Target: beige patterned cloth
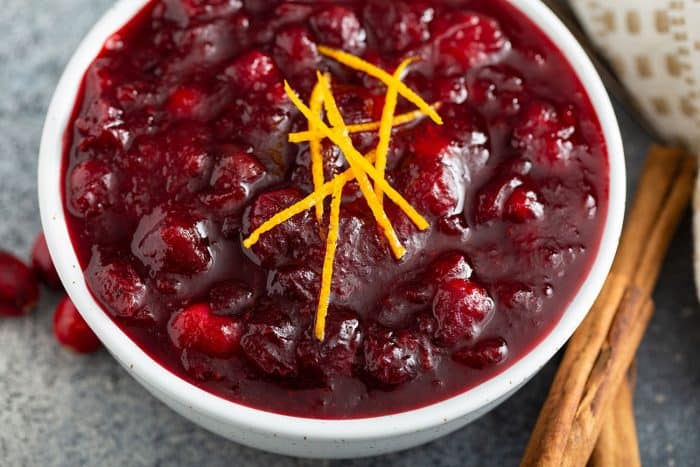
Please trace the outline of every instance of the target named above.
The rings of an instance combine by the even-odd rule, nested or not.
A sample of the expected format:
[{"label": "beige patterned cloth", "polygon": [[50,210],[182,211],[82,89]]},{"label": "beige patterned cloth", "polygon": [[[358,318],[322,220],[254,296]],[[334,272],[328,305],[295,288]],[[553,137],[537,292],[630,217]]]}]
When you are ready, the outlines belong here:
[{"label": "beige patterned cloth", "polygon": [[[569,0],[588,33],[607,57],[619,76],[638,101],[642,109],[661,134],[670,140],[683,142],[695,153],[700,154],[700,0]],[[700,186],[699,182],[694,202],[695,257],[696,283],[700,284]]]}]

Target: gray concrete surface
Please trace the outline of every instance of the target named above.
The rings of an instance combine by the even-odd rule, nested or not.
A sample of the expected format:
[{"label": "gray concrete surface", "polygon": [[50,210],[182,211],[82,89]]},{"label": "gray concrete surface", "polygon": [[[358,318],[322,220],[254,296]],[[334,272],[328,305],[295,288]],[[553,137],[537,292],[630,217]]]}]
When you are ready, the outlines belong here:
[{"label": "gray concrete surface", "polygon": [[[533,381],[501,407],[461,431],[429,445],[403,453],[372,459],[342,462],[296,460],[263,453],[217,438],[171,412],[130,378],[106,352],[82,359],[59,349],[51,334],[51,315],[58,296],[44,293],[39,309],[27,319],[0,321],[0,466],[157,465],[265,466],[270,467],[319,465],[378,466],[512,466],[518,462],[556,367],[551,363]],[[83,34],[110,4],[111,0],[0,0],[0,222],[0,246],[26,256],[39,225],[36,191],[36,158],[45,109],[62,69]],[[644,462],[650,466],[691,466],[700,463],[700,313],[692,281],[690,224],[687,218],[673,243],[656,295],[658,309],[640,352],[636,412]],[[621,117],[631,175],[630,182],[633,187],[649,141],[625,115]]]}]

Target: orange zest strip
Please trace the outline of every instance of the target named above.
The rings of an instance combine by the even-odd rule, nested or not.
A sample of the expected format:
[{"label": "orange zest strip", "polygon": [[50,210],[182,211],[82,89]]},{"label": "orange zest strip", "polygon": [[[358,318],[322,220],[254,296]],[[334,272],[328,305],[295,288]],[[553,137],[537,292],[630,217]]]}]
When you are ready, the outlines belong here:
[{"label": "orange zest strip", "polygon": [[360,58],[343,51],[323,46],[317,46],[320,53],[335,60],[340,63],[354,69],[365,73],[378,79],[388,86],[394,83],[396,84],[399,94],[416,106],[433,120],[437,125],[442,125],[443,121],[439,114],[424,101],[421,97],[399,80],[384,70]]},{"label": "orange zest strip", "polygon": [[[335,177],[332,181],[325,183],[317,190],[293,205],[279,212],[262,224],[243,241],[244,248],[250,248],[257,243],[262,235],[266,233],[295,216],[313,207],[320,202],[333,193],[337,185],[343,186],[355,179],[352,169],[348,169]],[[375,160],[375,152],[371,151],[367,156],[367,160],[372,164]]]},{"label": "orange zest strip", "polygon": [[[388,85],[386,97],[379,128],[379,139],[376,151],[376,161],[375,166],[380,175],[381,179],[385,179],[386,161],[393,128],[392,123],[398,102],[398,94],[397,83],[399,83],[406,69],[409,65],[417,60],[417,58],[408,58],[398,66],[393,75],[394,81]],[[375,181],[374,189],[376,193],[379,204],[383,207],[383,192],[377,181]]]},{"label": "orange zest strip", "polygon": [[[317,136],[317,132],[313,122],[309,122],[309,132],[312,136],[310,142],[311,169],[314,189],[315,192],[324,182],[324,175],[321,143],[322,139]],[[320,82],[315,85],[311,95],[310,104],[311,111],[316,115],[321,115],[323,103],[323,95]],[[324,203],[317,203],[315,207],[316,209],[316,217],[319,224],[322,222],[324,211]]]},{"label": "orange zest strip", "polygon": [[320,341],[324,341],[325,333],[326,319],[329,306],[334,262],[336,253],[339,228],[340,206],[341,207],[343,184],[335,184],[333,191],[331,203],[329,226],[326,242],[326,249],[322,273],[322,281],[316,317],[315,330],[315,337]]},{"label": "orange zest strip", "polygon": [[[394,255],[398,259],[402,258],[406,252],[405,248],[401,245],[400,241],[392,225],[378,199],[370,183],[366,173],[362,169],[358,167],[357,159],[341,148],[344,152],[361,190],[369,207],[386,237]],[[343,133],[341,138],[346,146],[352,147],[352,143],[347,133],[345,123],[336,103],[330,88],[330,82],[327,77],[319,74],[319,82],[323,83],[322,89],[326,111],[329,121],[333,125],[336,132]],[[360,155],[360,159],[365,160]]]},{"label": "orange zest strip", "polygon": [[[427,115],[421,110],[416,110],[395,116],[392,122],[393,127],[403,126],[421,118]],[[348,125],[346,130],[351,134],[375,131],[379,129],[382,122],[378,121]],[[289,143],[301,143],[311,141],[314,136],[313,132],[309,131],[289,133]],[[431,105],[430,107],[438,111],[442,103],[439,102]]]},{"label": "orange zest strip", "polygon": [[380,185],[388,198],[395,203],[420,230],[426,230],[429,226],[427,220],[415,210],[412,205],[385,180],[382,180],[374,166],[359,153],[348,141],[345,135],[329,128],[318,116],[314,116],[293,90],[288,83],[285,83],[285,89],[290,99],[304,116],[310,120],[316,120],[317,130],[339,147],[347,158],[352,158],[354,163],[371,178],[374,180],[380,180]]}]

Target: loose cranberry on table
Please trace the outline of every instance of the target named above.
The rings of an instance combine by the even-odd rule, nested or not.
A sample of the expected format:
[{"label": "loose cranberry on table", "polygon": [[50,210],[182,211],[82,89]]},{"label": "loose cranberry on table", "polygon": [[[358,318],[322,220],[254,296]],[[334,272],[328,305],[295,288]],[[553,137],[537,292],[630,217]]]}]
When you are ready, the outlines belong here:
[{"label": "loose cranberry on table", "polygon": [[[121,48],[105,48],[87,72],[73,122],[67,131],[63,179],[68,227],[91,293],[115,323],[146,352],[177,375],[217,395],[256,408],[305,417],[342,418],[381,415],[412,409],[459,394],[504,370],[528,352],[558,321],[590,268],[598,247],[607,199],[607,157],[601,129],[583,87],[554,44],[505,0],[375,0],[304,2],[280,0],[154,0],[119,33]],[[403,60],[415,57],[400,80],[440,114],[442,126],[424,115],[392,128],[384,178],[429,224],[422,232],[385,193],[383,208],[406,254],[397,260],[356,180],[343,185],[336,242],[323,341],[315,332],[330,221],[330,200],[326,199],[322,215],[312,206],[266,232],[249,249],[242,241],[276,215],[307,197],[315,188],[310,143],[289,143],[289,134],[309,131],[309,123],[284,90],[286,80],[306,104],[321,71],[330,74],[332,94],[347,126],[380,121],[386,101],[387,86],[371,75],[323,54],[332,47],[392,74]],[[347,155],[328,139],[319,142],[325,183],[350,168]],[[362,155],[378,148],[378,130],[350,134],[351,142]],[[13,294],[11,310],[18,312],[31,302],[31,294]],[[415,111],[416,105],[399,96],[396,115]],[[35,268],[45,276],[43,263],[35,259]]]},{"label": "loose cranberry on table", "polygon": [[75,352],[83,354],[93,353],[101,347],[101,342],[89,327],[80,314],[72,302],[69,297],[64,297],[57,306],[54,314],[53,323],[53,329],[55,337],[59,343]]},{"label": "loose cranberry on table", "polygon": [[37,238],[32,249],[32,266],[35,272],[45,284],[54,289],[61,290],[63,287],[50,255],[46,242],[45,236],[42,232]]},{"label": "loose cranberry on table", "polygon": [[23,262],[10,253],[0,251],[0,316],[20,316],[28,313],[33,309],[37,302],[39,294],[38,281],[33,271]]}]

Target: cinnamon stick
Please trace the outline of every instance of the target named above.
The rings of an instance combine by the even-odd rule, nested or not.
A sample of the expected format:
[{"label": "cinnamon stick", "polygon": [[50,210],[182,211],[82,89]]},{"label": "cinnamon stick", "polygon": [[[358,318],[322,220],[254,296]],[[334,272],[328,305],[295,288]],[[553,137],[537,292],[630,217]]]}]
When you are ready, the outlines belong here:
[{"label": "cinnamon stick", "polygon": [[624,373],[631,363],[653,309],[649,294],[657,278],[663,257],[683,211],[689,200],[694,176],[694,160],[683,156],[679,150],[654,146],[650,152],[611,273],[600,295],[589,314],[571,340],[539,417],[522,462],[522,466],[586,465],[601,429],[604,416],[624,377]]},{"label": "cinnamon stick", "polygon": [[588,463],[588,467],[641,467],[641,461],[634,414],[633,401],[633,395],[636,377],[634,367],[628,373],[619,390],[611,408],[603,423],[602,429],[591,457]]}]

